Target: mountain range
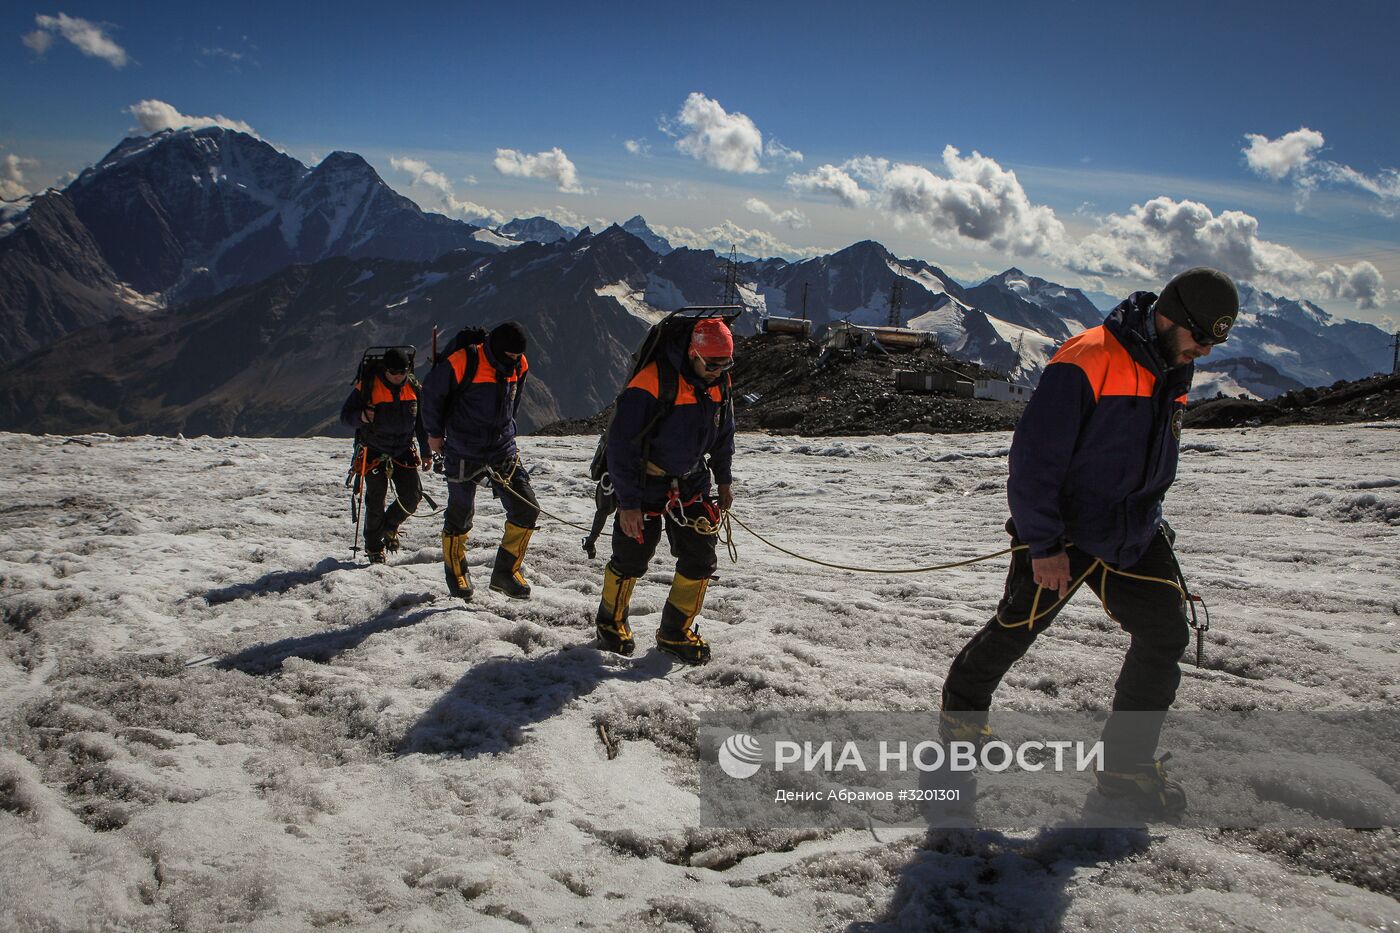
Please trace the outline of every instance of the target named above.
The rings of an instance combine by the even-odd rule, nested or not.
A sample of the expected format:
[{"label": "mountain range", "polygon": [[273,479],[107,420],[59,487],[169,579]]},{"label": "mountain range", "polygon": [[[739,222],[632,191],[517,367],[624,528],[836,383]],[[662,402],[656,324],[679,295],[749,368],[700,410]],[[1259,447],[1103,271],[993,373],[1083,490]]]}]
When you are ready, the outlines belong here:
[{"label": "mountain range", "polygon": [[[562,417],[586,417],[611,401],[641,333],[663,312],[686,304],[716,304],[723,294],[724,258],[709,250],[674,248],[639,216],[595,234],[540,217],[517,219],[492,231],[424,212],[388,188],[369,165],[351,153],[334,153],[312,169],[245,134],[215,128],[128,139],[62,191],[47,191],[0,227],[0,332],[9,369],[0,379],[0,428],[57,432],[303,434],[331,432],[361,349],[372,344],[409,343],[426,348],[434,323],[445,329],[515,318],[530,330],[532,383],[521,414],[526,429]],[[740,332],[752,333],[764,315],[808,316],[821,328],[832,322],[887,323],[893,282],[903,281],[899,324],[935,333],[946,350],[1032,385],[1059,342],[1104,317],[1084,293],[1011,269],[968,288],[923,260],[897,258],[877,242],[863,241],[834,253],[798,262],[767,258],[739,263]],[[1295,387],[1364,376],[1389,365],[1388,335],[1371,325],[1334,318],[1310,302],[1278,298],[1242,285],[1243,309],[1231,339],[1202,366],[1196,395],[1248,393],[1267,397]]]},{"label": "mountain range", "polygon": [[128,138],[62,190],[52,189],[35,197],[25,213],[8,221],[9,234],[0,239],[0,362],[7,362],[89,324],[127,311],[136,313],[212,295],[261,280],[289,266],[340,256],[428,261],[456,248],[488,254],[502,250],[499,238],[475,226],[424,211],[388,186],[361,156],[334,151],[312,169],[249,134],[213,127]]}]

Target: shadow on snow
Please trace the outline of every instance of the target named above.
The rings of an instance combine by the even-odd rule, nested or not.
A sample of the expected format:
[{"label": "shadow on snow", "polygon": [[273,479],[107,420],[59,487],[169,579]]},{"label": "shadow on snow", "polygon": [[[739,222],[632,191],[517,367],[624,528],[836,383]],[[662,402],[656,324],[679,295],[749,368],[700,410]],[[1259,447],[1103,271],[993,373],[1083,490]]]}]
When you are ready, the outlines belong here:
[{"label": "shadow on snow", "polygon": [[353,569],[363,565],[354,562],[327,557],[308,570],[286,570],[271,572],[250,583],[239,583],[208,591],[204,597],[207,604],[216,605],[265,594],[279,594],[300,586],[316,582],[328,574],[338,570]]},{"label": "shadow on snow", "polygon": [[468,758],[504,751],[524,742],[529,726],[555,716],[571,702],[592,692],[604,680],[639,682],[663,676],[673,667],[670,659],[654,650],[629,662],[620,660],[589,645],[575,645],[521,658],[498,658],[476,664],[405,733],[396,750],[399,755],[422,753],[448,754]]},{"label": "shadow on snow", "polygon": [[411,603],[402,599],[365,622],[350,628],[310,634],[252,646],[218,661],[216,666],[221,669],[232,669],[253,675],[263,675],[277,672],[288,658],[295,657],[319,663],[324,663],[357,646],[374,634],[414,625],[435,614],[452,611],[454,607],[443,607],[406,612],[411,606],[420,604],[425,598],[415,597]]},{"label": "shadow on snow", "polygon": [[1073,898],[1067,889],[1080,868],[1134,858],[1146,852],[1152,840],[1146,828],[1092,829],[1049,827],[1026,839],[1014,838],[993,830],[933,829],[903,868],[893,897],[880,920],[850,924],[846,933],[891,933],[908,930],[986,930],[1059,931]]}]

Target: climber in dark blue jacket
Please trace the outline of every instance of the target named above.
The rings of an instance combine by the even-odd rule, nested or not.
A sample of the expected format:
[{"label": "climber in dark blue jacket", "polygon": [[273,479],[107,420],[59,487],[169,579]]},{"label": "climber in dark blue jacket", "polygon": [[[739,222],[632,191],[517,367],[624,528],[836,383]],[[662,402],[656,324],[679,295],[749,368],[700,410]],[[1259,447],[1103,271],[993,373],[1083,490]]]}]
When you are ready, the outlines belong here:
[{"label": "climber in dark blue jacket", "polygon": [[[732,504],[732,466],[735,427],[727,374],[733,363],[733,337],[722,318],[700,319],[686,341],[667,345],[661,358],[641,368],[621,394],[608,435],[607,465],[618,503],[611,560],[607,566],[596,624],[600,644],[606,649],[629,656],[636,646],[627,620],[632,591],[655,552],[664,525],[677,565],[656,638],[658,648],[691,665],[707,662],[711,650],[694,625],[716,565],[716,537],[700,533],[686,521],[700,518],[712,523]],[[662,386],[676,385],[671,406],[661,398]],[[717,496],[711,497],[711,476],[717,486]],[[671,371],[664,380],[662,366]]]},{"label": "climber in dark blue jacket", "polygon": [[[341,410],[341,422],[355,429],[359,447],[354,469],[361,471],[364,485],[364,543],[370,563],[385,563],[386,553],[399,551],[399,528],[416,509],[423,493],[416,468],[428,469],[428,441],[420,413],[418,394],[406,354],[395,347],[386,351],[379,371],[368,375],[369,386],[356,382]],[[386,514],[385,504],[391,482],[396,498]]]},{"label": "climber in dark blue jacket", "polygon": [[[1011,519],[1007,525],[1017,549],[995,617],[964,647],[953,663],[943,689],[944,726],[951,736],[975,739],[986,734],[986,712],[1001,678],[1056,615],[1080,583],[1087,583],[1131,638],[1111,704],[1114,711],[1166,714],[1181,679],[1179,659],[1190,638],[1182,594],[1173,584],[1179,575],[1161,504],[1176,475],[1181,427],[1196,360],[1227,338],[1238,311],[1238,294],[1230,278],[1215,270],[1196,267],[1177,276],[1158,295],[1138,291],[1117,306],[1102,324],[1068,340],[1049,362],[1016,429],[1010,453],[1008,491]],[[1154,759],[1162,716],[1110,717],[1104,734],[1107,769],[1098,775],[1099,789],[1108,795],[1138,799],[1171,812],[1185,808],[1184,793]]]},{"label": "climber in dark blue jacket", "polygon": [[474,592],[466,562],[466,543],[473,522],[476,483],[487,476],[506,513],[505,531],[494,562],[490,588],[514,599],[529,599],[531,589],[522,572],[523,561],[539,512],[527,471],[520,462],[516,442],[516,416],[529,367],[525,354],[527,338],[522,326],[510,321],[495,327],[483,342],[458,348],[431,371],[423,390],[423,419],[432,452],[443,457],[449,493],[442,534],[445,577],[451,594],[469,600]]}]

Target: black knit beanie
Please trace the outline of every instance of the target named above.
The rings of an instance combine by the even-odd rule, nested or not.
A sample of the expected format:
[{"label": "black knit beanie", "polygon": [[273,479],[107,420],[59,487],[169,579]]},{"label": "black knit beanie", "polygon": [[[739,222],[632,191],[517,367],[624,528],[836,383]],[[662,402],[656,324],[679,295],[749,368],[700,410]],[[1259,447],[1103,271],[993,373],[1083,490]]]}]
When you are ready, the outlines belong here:
[{"label": "black knit beanie", "polygon": [[1153,307],[1174,323],[1203,333],[1213,342],[1223,342],[1228,336],[1239,309],[1239,298],[1235,285],[1229,277],[1215,269],[1200,267],[1182,272],[1166,284]]},{"label": "black knit beanie", "polygon": [[510,321],[499,325],[492,330],[489,335],[489,348],[493,354],[499,358],[503,353],[524,353],[527,346],[527,337],[525,331],[519,323]]},{"label": "black knit beanie", "polygon": [[408,370],[409,366],[409,361],[407,355],[401,350],[397,348],[390,348],[383,354],[383,368],[387,371],[393,370],[402,371]]}]

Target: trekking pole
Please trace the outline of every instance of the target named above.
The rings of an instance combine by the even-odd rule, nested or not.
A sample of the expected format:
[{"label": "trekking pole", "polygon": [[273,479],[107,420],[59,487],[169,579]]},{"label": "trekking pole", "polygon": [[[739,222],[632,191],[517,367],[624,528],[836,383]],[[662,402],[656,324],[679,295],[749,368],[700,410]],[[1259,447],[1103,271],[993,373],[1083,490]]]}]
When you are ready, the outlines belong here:
[{"label": "trekking pole", "polygon": [[362,503],[364,492],[361,477],[356,476],[351,500],[352,514],[354,521],[354,529],[352,541],[352,561],[357,555],[360,532],[360,524],[362,512]]},{"label": "trekking pole", "polygon": [[[1195,635],[1195,664],[1199,669],[1203,663],[1204,636],[1210,629],[1210,620],[1209,609],[1203,598],[1190,590],[1174,550],[1173,541],[1168,537],[1169,550],[1174,570],[1190,615],[1189,624]],[[1204,613],[1204,621],[1199,620],[1196,607],[1198,602]]]},{"label": "trekking pole", "polygon": [[357,556],[363,492],[363,475],[360,468],[361,456],[363,449],[357,440],[354,448],[350,470],[346,480],[346,485],[351,491],[351,500],[352,520],[354,524],[354,533],[352,539],[352,561]]}]

